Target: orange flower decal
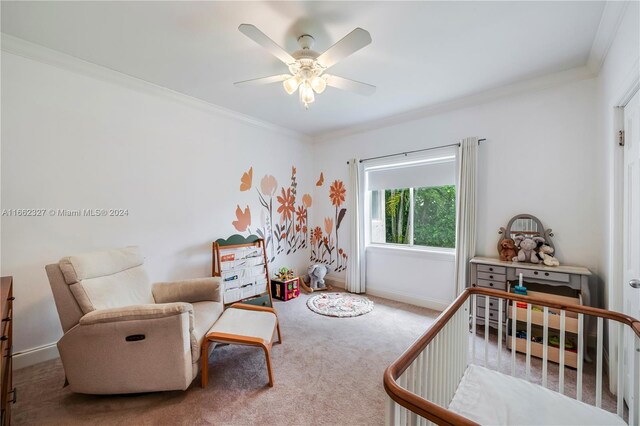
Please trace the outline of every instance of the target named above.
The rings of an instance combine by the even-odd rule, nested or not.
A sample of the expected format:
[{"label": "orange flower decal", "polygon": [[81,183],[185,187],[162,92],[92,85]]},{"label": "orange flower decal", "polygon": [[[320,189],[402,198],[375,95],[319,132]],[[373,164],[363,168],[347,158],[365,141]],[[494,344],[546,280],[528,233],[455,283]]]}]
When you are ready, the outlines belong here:
[{"label": "orange flower decal", "polygon": [[252,171],[253,173],[252,167],[251,167],[248,172],[244,173],[241,178],[240,191],[247,191],[251,189],[252,183]]},{"label": "orange flower decal", "polygon": [[337,207],[341,206],[345,199],[346,190],[342,181],[338,180],[335,180],[330,187],[330,194],[329,196],[333,205]]},{"label": "orange flower decal", "polygon": [[304,194],[302,198],[302,202],[303,204],[306,208],[310,208],[312,204],[312,197],[308,194]]},{"label": "orange flower decal", "polygon": [[251,213],[248,205],[243,212],[241,208],[237,204],[236,214],[237,220],[232,222],[233,225],[238,231],[243,232],[251,225]]},{"label": "orange flower decal", "polygon": [[318,226],[312,230],[312,238],[315,244],[316,243],[317,245],[318,242],[322,240],[322,229]]},{"label": "orange flower decal", "polygon": [[296,213],[297,216],[296,219],[300,226],[304,225],[306,222],[306,215],[307,209],[303,206],[298,206]]},{"label": "orange flower decal", "polygon": [[262,179],[260,184],[261,186],[261,191],[263,195],[268,196],[272,196],[275,194],[277,186],[277,182],[274,176],[270,175],[265,175]]},{"label": "orange flower decal", "polygon": [[333,219],[332,219],[329,217],[328,217],[324,219],[324,228],[326,233],[329,234],[332,232],[333,226]]},{"label": "orange flower decal", "polygon": [[277,200],[280,205],[276,211],[281,214],[282,221],[291,220],[293,214],[295,209],[294,205],[295,203],[295,197],[292,193],[290,187],[286,190],[282,188],[282,196],[277,196]]},{"label": "orange flower decal", "polygon": [[323,185],[324,181],[324,177],[322,172],[321,171],[320,176],[317,182],[316,181],[316,186],[318,186],[318,187]]}]

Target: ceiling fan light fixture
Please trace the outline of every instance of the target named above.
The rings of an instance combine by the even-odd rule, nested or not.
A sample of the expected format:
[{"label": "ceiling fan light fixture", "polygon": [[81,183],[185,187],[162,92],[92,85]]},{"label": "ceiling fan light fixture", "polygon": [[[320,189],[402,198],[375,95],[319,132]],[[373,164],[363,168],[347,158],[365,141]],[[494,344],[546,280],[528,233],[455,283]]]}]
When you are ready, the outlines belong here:
[{"label": "ceiling fan light fixture", "polygon": [[299,76],[295,75],[288,79],[283,82],[283,86],[286,92],[290,95],[294,93],[297,90],[301,83],[301,78],[300,80]]},{"label": "ceiling fan light fixture", "polygon": [[315,102],[315,97],[314,92],[311,86],[308,81],[306,81],[300,86],[299,90],[300,98],[300,102],[306,107],[304,108],[308,108],[308,104]]},{"label": "ceiling fan light fixture", "polygon": [[325,79],[319,76],[315,76],[311,81],[311,86],[314,91],[318,94],[321,94],[326,88],[326,84],[327,86]]}]

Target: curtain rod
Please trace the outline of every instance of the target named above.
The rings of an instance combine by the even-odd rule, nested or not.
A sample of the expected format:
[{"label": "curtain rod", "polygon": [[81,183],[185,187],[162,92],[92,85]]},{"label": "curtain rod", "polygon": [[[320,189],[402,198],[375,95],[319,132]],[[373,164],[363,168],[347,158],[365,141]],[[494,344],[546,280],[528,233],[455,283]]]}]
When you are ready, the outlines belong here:
[{"label": "curtain rod", "polygon": [[[406,155],[414,153],[427,151],[449,147],[456,146],[460,146],[460,142],[452,144],[416,150],[403,152],[392,154],[374,157],[367,158],[359,160],[360,163],[367,161],[384,158],[401,155]],[[481,139],[478,139],[478,143],[486,141],[486,137]],[[349,164],[349,161],[346,162]]]}]

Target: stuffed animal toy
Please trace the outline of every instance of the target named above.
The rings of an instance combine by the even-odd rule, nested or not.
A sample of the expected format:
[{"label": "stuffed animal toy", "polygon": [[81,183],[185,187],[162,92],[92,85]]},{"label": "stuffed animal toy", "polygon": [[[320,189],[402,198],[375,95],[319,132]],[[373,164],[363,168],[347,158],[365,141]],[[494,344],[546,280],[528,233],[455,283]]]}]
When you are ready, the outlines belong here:
[{"label": "stuffed animal toy", "polygon": [[308,274],[310,282],[310,288],[314,289],[325,288],[326,286],[324,278],[328,271],[327,267],[324,265],[318,264],[314,264],[308,267]]},{"label": "stuffed animal toy", "polygon": [[505,261],[512,261],[513,257],[517,257],[517,250],[516,245],[514,240],[510,238],[507,238],[500,241],[500,251],[499,249],[500,260]]},{"label": "stuffed animal toy", "polygon": [[517,235],[514,239],[519,250],[517,256],[512,259],[515,262],[520,262],[539,263],[540,261],[537,256],[535,249],[537,248],[539,242],[545,242],[544,238],[538,237],[528,238],[522,235]]},{"label": "stuffed animal toy", "polygon": [[538,257],[540,257],[545,265],[550,266],[559,266],[560,264],[557,258],[553,257],[554,250],[552,247],[544,243],[538,250]]}]

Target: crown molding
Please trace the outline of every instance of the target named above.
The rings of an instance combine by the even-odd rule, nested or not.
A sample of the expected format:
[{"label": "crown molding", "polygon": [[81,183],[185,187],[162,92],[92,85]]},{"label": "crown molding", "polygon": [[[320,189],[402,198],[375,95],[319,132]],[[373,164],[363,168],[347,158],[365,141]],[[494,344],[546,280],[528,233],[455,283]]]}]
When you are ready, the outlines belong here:
[{"label": "crown molding", "polygon": [[352,126],[314,135],[313,142],[320,143],[344,137],[371,131],[425,118],[430,116],[490,102],[505,97],[542,90],[569,83],[593,78],[597,76],[586,65],[559,72],[545,75],[498,87],[460,98],[412,110],[402,113]]},{"label": "crown molding", "polygon": [[587,66],[593,73],[598,74],[605,60],[611,46],[616,36],[630,1],[628,0],[622,1],[606,1],[601,18],[589,55],[587,62]]},{"label": "crown molding", "polygon": [[312,138],[308,135],[255,118],[155,84],[106,67],[89,62],[56,50],[45,47],[5,33],[0,33],[2,51],[50,65],[79,74],[122,86],[137,91],[171,100],[213,115],[225,117],[259,128],[291,137],[298,138],[305,142],[312,142]]}]

